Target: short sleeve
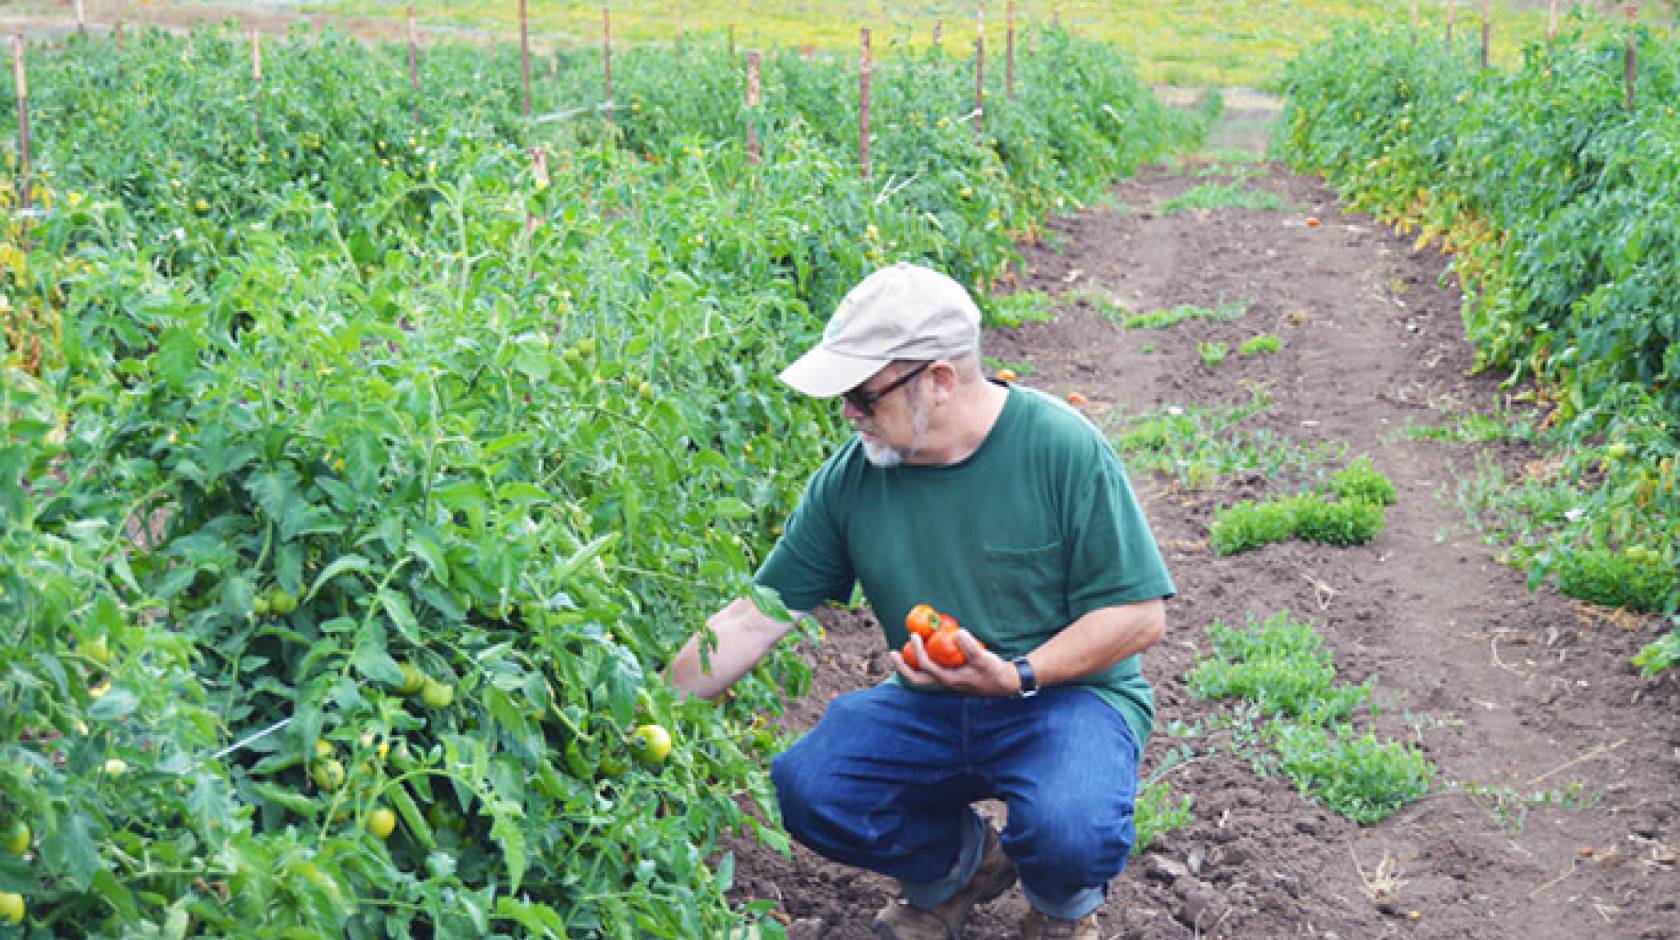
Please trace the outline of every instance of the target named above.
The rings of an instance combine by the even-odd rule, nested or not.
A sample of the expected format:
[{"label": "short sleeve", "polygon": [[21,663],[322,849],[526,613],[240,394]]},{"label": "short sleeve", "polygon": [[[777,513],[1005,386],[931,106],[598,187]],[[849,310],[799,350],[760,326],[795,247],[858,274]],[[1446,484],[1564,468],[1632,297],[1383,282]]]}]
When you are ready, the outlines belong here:
[{"label": "short sleeve", "polygon": [[850,598],[856,578],[845,540],[837,464],[832,460],[814,475],[786,523],[781,537],[754,577],[757,584],[777,591],[786,607],[796,611],[810,610],[828,601],[845,601]]},{"label": "short sleeve", "polygon": [[1068,607],[1073,620],[1094,610],[1173,596],[1176,592],[1143,511],[1116,454],[1104,442],[1087,464],[1067,505],[1066,531],[1070,533]]}]

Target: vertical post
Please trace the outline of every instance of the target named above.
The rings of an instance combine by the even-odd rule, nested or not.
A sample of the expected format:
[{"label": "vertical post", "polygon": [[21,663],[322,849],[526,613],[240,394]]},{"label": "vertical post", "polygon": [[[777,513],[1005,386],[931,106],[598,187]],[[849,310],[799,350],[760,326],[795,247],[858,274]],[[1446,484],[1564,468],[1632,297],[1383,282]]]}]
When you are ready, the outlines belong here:
[{"label": "vertical post", "polygon": [[606,121],[609,125],[614,123],[613,112],[613,97],[611,59],[611,32],[610,7],[602,7],[603,27],[604,113]]},{"label": "vertical post", "polygon": [[975,41],[975,90],[974,129],[977,137],[983,132],[984,126],[984,0],[980,0],[977,9],[977,33]]},{"label": "vertical post", "polygon": [[531,113],[531,93],[529,63],[528,21],[526,0],[519,0],[518,8],[519,14],[521,65],[521,75],[523,96],[522,101],[522,113],[524,117],[529,118]]},{"label": "vertical post", "polygon": [[940,47],[942,38],[942,19],[936,19],[932,31],[932,46],[936,49]]},{"label": "vertical post", "polygon": [[859,145],[860,174],[863,179],[869,179],[871,172],[871,164],[869,143],[870,109],[870,88],[872,67],[870,45],[870,29],[866,27],[860,30],[860,40],[861,44],[859,76],[860,88],[859,111]]},{"label": "vertical post", "polygon": [[1006,26],[1006,98],[1012,101],[1014,92],[1015,68],[1015,0],[1008,0]]},{"label": "vertical post", "polygon": [[262,124],[262,112],[261,105],[263,81],[260,34],[257,28],[250,28],[250,38],[252,59],[253,99],[253,109],[257,138],[259,143],[263,141]]},{"label": "vertical post", "polygon": [[1489,68],[1491,57],[1491,0],[1483,0],[1482,5],[1481,40],[1481,67],[1484,71]]},{"label": "vertical post", "polygon": [[1411,40],[1415,46],[1417,41],[1417,37],[1419,25],[1419,0],[1412,0],[1411,6],[1410,27]]},{"label": "vertical post", "polygon": [[414,126],[417,131],[420,125],[420,114],[419,105],[421,93],[418,65],[418,42],[413,3],[408,3],[407,9],[408,70],[413,99],[412,116]]},{"label": "vertical post", "polygon": [[75,0],[75,12],[77,24],[77,30],[79,35],[85,38],[87,34],[85,11],[85,4],[84,0]]},{"label": "vertical post", "polygon": [[756,131],[756,117],[761,98],[761,53],[757,50],[748,50],[747,55],[747,82],[746,101],[748,112],[747,141],[747,156],[749,165],[757,165],[760,161],[761,150]]},{"label": "vertical post", "polygon": [[1626,105],[1629,110],[1634,109],[1637,71],[1637,48],[1638,34],[1637,27],[1639,7],[1637,3],[1628,3],[1626,10],[1629,26],[1625,59],[1625,87]]},{"label": "vertical post", "polygon": [[1445,33],[1446,45],[1450,53],[1453,44],[1455,20],[1455,12],[1456,0],[1447,0],[1447,11]]},{"label": "vertical post", "polygon": [[1559,0],[1549,0],[1548,28],[1547,35],[1548,41],[1552,41],[1556,39],[1558,31],[1559,17]]},{"label": "vertical post", "polygon": [[733,60],[736,54],[735,26],[731,22],[727,29],[727,43],[728,59]]},{"label": "vertical post", "polygon": [[16,108],[18,117],[18,136],[20,167],[20,178],[18,186],[20,208],[27,210],[32,207],[30,139],[27,110],[27,85],[24,41],[21,33],[13,35],[12,46],[14,65]]},{"label": "vertical post", "polygon": [[115,24],[114,31],[115,52],[117,59],[117,76],[120,82],[124,76],[124,70],[122,61],[122,57],[124,46],[124,37],[123,24],[120,20]]},{"label": "vertical post", "polygon": [[682,41],[684,33],[682,10],[680,2],[673,4],[675,39],[679,44]]}]

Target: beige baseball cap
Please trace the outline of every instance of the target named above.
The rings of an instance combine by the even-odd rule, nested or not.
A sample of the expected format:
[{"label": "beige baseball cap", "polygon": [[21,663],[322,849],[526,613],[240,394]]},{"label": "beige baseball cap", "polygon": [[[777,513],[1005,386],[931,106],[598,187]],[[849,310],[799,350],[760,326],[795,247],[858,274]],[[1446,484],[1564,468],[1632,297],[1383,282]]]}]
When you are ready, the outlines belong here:
[{"label": "beige baseball cap", "polygon": [[934,360],[974,353],[978,348],[981,313],[967,291],[949,276],[920,265],[901,263],[871,273],[842,299],[826,327],[821,342],[780,373],[780,380],[804,394],[819,398],[834,397],[854,388],[894,360]]}]

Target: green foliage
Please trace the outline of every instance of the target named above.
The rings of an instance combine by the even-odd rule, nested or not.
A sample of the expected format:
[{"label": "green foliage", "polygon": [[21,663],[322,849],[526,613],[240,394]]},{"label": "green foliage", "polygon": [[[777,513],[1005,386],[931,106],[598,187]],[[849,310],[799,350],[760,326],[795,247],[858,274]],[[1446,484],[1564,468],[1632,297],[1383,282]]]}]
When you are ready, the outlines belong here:
[{"label": "green foliage", "polygon": [[1210,531],[1210,548],[1218,555],[1230,555],[1292,538],[1340,546],[1367,544],[1380,532],[1386,522],[1383,505],[1365,500],[1330,501],[1319,495],[1303,494],[1297,496],[1265,501],[1244,501],[1216,512]]},{"label": "green foliage", "polygon": [[1168,782],[1156,779],[1141,786],[1137,795],[1134,808],[1134,819],[1136,836],[1129,855],[1136,857],[1161,837],[1173,831],[1186,828],[1193,823],[1193,799],[1189,794],[1176,799]]},{"label": "green foliage", "polygon": [[[1351,723],[1357,709],[1370,701],[1373,682],[1351,687],[1336,683],[1333,660],[1313,626],[1282,611],[1258,623],[1251,614],[1246,629],[1233,629],[1217,621],[1209,627],[1215,654],[1202,660],[1189,675],[1190,692],[1204,698],[1240,698],[1270,720],[1243,733],[1245,748],[1269,748],[1276,756],[1255,757],[1258,770],[1277,769],[1294,782],[1301,791],[1322,801],[1334,811],[1362,824],[1374,823],[1429,792],[1435,769],[1421,752],[1401,741],[1380,742],[1371,732],[1358,732]],[[1253,726],[1256,722],[1239,711],[1237,727]]]},{"label": "green foliage", "polygon": [[1126,458],[1129,466],[1167,475],[1192,488],[1206,488],[1221,478],[1241,473],[1257,473],[1268,480],[1288,485],[1309,480],[1324,465],[1340,460],[1341,446],[1322,442],[1306,448],[1264,427],[1252,428],[1242,426],[1248,419],[1264,411],[1270,402],[1263,391],[1256,390],[1246,404],[1227,409],[1169,406],[1158,411],[1117,418],[1123,430],[1113,438],[1115,446]]},{"label": "green foliage", "polygon": [[1369,455],[1360,455],[1352,460],[1341,470],[1332,475],[1327,482],[1331,491],[1338,499],[1346,501],[1359,500],[1378,505],[1392,505],[1396,502],[1397,492],[1393,483],[1375,469]]},{"label": "green foliage", "polygon": [[1280,770],[1304,793],[1314,796],[1335,812],[1360,824],[1374,824],[1429,793],[1435,768],[1419,749],[1403,741],[1380,741],[1370,732],[1354,735],[1310,725],[1282,724],[1276,726]]},{"label": "green foliage", "polygon": [[1196,349],[1199,357],[1207,367],[1212,368],[1223,362],[1229,353],[1229,344],[1221,341],[1202,341],[1197,343]]},{"label": "green foliage", "polygon": [[1188,677],[1191,693],[1207,698],[1239,697],[1257,704],[1267,716],[1284,716],[1307,724],[1322,725],[1346,720],[1370,697],[1371,683],[1351,687],[1337,685],[1332,657],[1314,627],[1283,612],[1257,622],[1251,614],[1246,629],[1233,628],[1217,621],[1208,628],[1215,655],[1201,661]]},{"label": "green foliage", "polygon": [[1675,629],[1642,648],[1632,659],[1633,665],[1640,669],[1643,674],[1652,675],[1680,664],[1680,621],[1676,621]]},{"label": "green foliage", "polygon": [[1048,322],[1055,319],[1055,298],[1038,291],[1020,291],[1015,293],[994,297],[985,319],[988,326],[1014,327],[1031,322]]},{"label": "green foliage", "polygon": [[1280,197],[1267,191],[1250,189],[1240,180],[1229,182],[1213,182],[1200,184],[1164,202],[1160,210],[1166,214],[1192,210],[1237,209],[1262,210],[1279,210],[1285,207]]},{"label": "green foliage", "polygon": [[1532,421],[1514,416],[1503,418],[1477,413],[1456,414],[1439,425],[1408,424],[1403,433],[1408,440],[1454,443],[1491,443],[1503,441],[1535,441],[1538,435]]},{"label": "green foliage", "polygon": [[[1451,50],[1364,28],[1345,29],[1291,66],[1286,81],[1289,101],[1278,149],[1295,167],[1327,175],[1355,205],[1443,243],[1470,295],[1464,317],[1481,364],[1506,370],[1514,381],[1534,379],[1560,430],[1561,471],[1558,476],[1460,488],[1489,517],[1477,521],[1489,539],[1510,544],[1509,560],[1528,569],[1532,585],[1554,580],[1567,592],[1602,602],[1672,613],[1680,603],[1677,581],[1624,554],[1628,545],[1653,544],[1667,558],[1675,557],[1669,534],[1680,527],[1680,502],[1674,492],[1680,413],[1680,312],[1668,287],[1680,274],[1680,251],[1671,237],[1680,208],[1680,130],[1670,106],[1680,84],[1680,53],[1642,26],[1601,30],[1578,18],[1557,42],[1531,45],[1512,69],[1482,72],[1462,48]],[[1531,438],[1529,430],[1473,421],[1427,434],[1463,439]],[[1624,55],[1630,37],[1638,47],[1638,94],[1630,108],[1624,94]]]},{"label": "green foliage", "polygon": [[1240,345],[1239,350],[1243,355],[1269,355],[1278,353],[1282,347],[1282,339],[1272,334],[1262,334],[1250,338]]},{"label": "green foliage", "polygon": [[[878,265],[902,258],[930,262],[981,289],[1005,270],[1040,213],[1095,198],[1113,176],[1196,134],[1196,119],[1171,115],[1109,50],[1046,33],[1013,106],[997,94],[984,137],[949,119],[967,99],[958,62],[910,57],[879,70],[877,178],[859,179],[843,65],[771,55],[764,110],[740,110],[741,72],[719,42],[615,56],[617,119],[521,120],[516,49],[427,48],[422,101],[407,90],[402,49],[303,33],[265,44],[262,99],[254,100],[244,35],[204,28],[187,37],[133,33],[120,56],[103,36],[29,52],[44,214],[23,242],[13,214],[0,219],[0,294],[31,298],[41,355],[7,331],[0,410],[0,818],[27,820],[40,848],[27,862],[0,858],[0,890],[22,892],[41,936],[178,935],[189,922],[214,935],[708,937],[763,920],[769,902],[734,906],[723,835],[744,830],[785,849],[764,765],[777,741],[751,722],[806,686],[810,670],[785,643],[718,705],[677,698],[658,674],[683,639],[729,598],[741,595],[808,474],[845,430],[834,408],[786,394],[775,373],[813,341],[843,290]],[[536,109],[548,114],[597,100],[597,57],[557,57]],[[668,728],[675,745],[663,764],[636,762],[628,732],[642,723]],[[764,158],[753,170],[743,145],[746,121],[757,122]],[[365,826],[379,807],[399,820],[387,840]]]},{"label": "green foliage", "polygon": [[1185,320],[1194,319],[1217,321],[1225,321],[1239,319],[1247,314],[1248,302],[1225,303],[1213,308],[1207,308],[1185,305],[1121,317],[1121,326],[1130,329],[1163,329],[1172,327]]}]

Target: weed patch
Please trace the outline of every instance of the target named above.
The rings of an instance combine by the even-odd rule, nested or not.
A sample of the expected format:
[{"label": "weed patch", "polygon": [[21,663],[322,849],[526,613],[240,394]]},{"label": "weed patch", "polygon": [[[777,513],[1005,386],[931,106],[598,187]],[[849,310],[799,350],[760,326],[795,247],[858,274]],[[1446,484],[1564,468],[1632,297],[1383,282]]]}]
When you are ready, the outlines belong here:
[{"label": "weed patch", "polygon": [[1284,206],[1282,199],[1275,194],[1249,188],[1239,181],[1225,183],[1215,182],[1201,184],[1164,203],[1160,210],[1166,215],[1188,210],[1216,209],[1282,210]]},{"label": "weed patch", "polygon": [[1163,329],[1172,327],[1183,321],[1193,319],[1213,321],[1226,321],[1239,319],[1247,314],[1248,302],[1234,302],[1220,305],[1212,308],[1184,305],[1138,314],[1126,315],[1123,310],[1117,320],[1126,329]]}]

